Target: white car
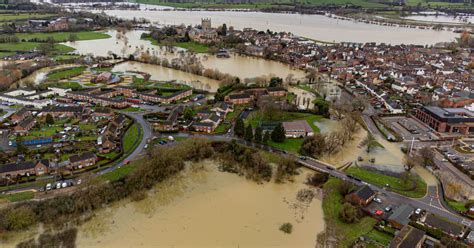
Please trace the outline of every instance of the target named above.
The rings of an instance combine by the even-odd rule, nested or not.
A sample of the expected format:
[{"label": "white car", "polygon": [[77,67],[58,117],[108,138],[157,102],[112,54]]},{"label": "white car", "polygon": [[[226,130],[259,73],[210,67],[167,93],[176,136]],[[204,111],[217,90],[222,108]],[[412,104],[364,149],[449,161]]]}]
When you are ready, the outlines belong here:
[{"label": "white car", "polygon": [[421,214],[422,210],[419,208],[417,208],[414,213],[417,215]]},{"label": "white car", "polygon": [[61,184],[59,181],[56,185],[56,189],[60,189],[61,188]]},{"label": "white car", "polygon": [[68,187],[68,184],[65,182],[62,183],[62,188],[64,188]]},{"label": "white car", "polygon": [[377,197],[373,199],[374,201],[378,203],[382,203],[382,200],[379,198]]},{"label": "white car", "polygon": [[47,191],[48,191],[52,189],[52,184],[50,183],[48,183],[45,188]]}]

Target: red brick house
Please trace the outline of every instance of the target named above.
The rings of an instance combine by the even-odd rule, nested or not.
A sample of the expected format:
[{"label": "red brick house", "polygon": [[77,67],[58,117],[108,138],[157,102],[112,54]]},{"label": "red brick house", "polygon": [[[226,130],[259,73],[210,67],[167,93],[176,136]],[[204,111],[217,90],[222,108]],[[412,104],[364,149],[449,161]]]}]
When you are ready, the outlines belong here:
[{"label": "red brick house", "polygon": [[351,202],[358,205],[362,206],[366,206],[374,199],[376,195],[375,192],[368,186],[366,185],[361,187],[354,192],[346,196],[346,199]]},{"label": "red brick house", "polygon": [[18,176],[33,175],[38,175],[36,176],[47,174],[49,171],[50,165],[49,160],[40,160],[36,161],[25,161],[17,163],[12,163],[8,164],[0,165],[0,178],[14,178]]}]

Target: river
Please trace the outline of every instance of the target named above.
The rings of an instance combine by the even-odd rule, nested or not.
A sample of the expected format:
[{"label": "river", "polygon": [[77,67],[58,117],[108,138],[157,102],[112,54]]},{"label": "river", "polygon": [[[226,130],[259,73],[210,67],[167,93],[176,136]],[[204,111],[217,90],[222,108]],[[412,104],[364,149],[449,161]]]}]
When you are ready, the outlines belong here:
[{"label": "river", "polygon": [[[217,171],[215,164],[209,161],[204,164],[204,169],[189,170],[177,178],[158,185],[152,191],[147,199],[137,202],[122,202],[97,213],[97,215],[79,228],[78,247],[180,247],[315,247],[316,235],[324,229],[324,224],[320,200],[314,198],[310,205],[298,204],[295,196],[299,190],[306,187],[302,183],[308,170],[297,177],[295,183],[276,184],[272,182],[261,185],[232,174]],[[293,223],[293,233],[285,234],[277,229],[284,222]]]},{"label": "river", "polygon": [[247,12],[225,11],[182,11],[164,10],[153,11],[140,9],[142,10],[106,10],[105,13],[109,15],[127,19],[140,18],[145,18],[157,24],[180,24],[193,25],[200,24],[202,18],[211,18],[214,27],[221,25],[224,23],[237,29],[242,29],[248,27],[260,30],[266,30],[291,32],[297,35],[318,40],[332,42],[374,42],[392,44],[406,44],[406,43],[422,45],[450,41],[457,37],[455,33],[448,31],[425,30],[391,26],[382,26],[373,24],[369,24],[348,20],[340,20],[321,15],[288,14],[280,13]]}]

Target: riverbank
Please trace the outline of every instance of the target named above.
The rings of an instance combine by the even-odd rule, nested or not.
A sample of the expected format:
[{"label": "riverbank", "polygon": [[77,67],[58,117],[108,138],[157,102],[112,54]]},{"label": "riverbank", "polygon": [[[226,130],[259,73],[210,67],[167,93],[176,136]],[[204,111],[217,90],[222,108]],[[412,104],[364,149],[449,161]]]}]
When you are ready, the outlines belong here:
[{"label": "riverbank", "polygon": [[[212,149],[218,154],[225,151],[225,147],[216,143],[213,149],[206,141],[193,139],[170,148],[161,148],[152,152],[152,159],[127,165],[135,168],[114,178],[110,183],[87,181],[80,186],[83,190],[43,201],[26,203],[16,206],[15,210],[3,209],[8,221],[2,225],[10,230],[1,234],[2,242],[9,247],[42,232],[43,228],[56,230],[86,221],[79,227],[78,246],[106,245],[112,247],[125,245],[175,245],[182,246],[200,244],[204,246],[269,246],[282,245],[286,247],[314,247],[317,233],[323,230],[322,213],[319,200],[311,198],[304,201],[296,197],[299,191],[308,187],[303,184],[309,171],[304,169],[290,181],[284,183],[266,182],[257,182],[237,174],[221,172],[217,160],[199,160],[212,155]],[[60,204],[68,199],[73,200],[66,208],[78,208],[82,214],[66,214],[72,211],[66,209],[61,213],[53,211],[42,212],[37,215],[30,212],[33,208],[42,208],[41,205]],[[291,223],[294,228],[291,234],[282,233],[279,228],[282,223]],[[170,153],[180,154],[184,152],[188,155],[185,160],[192,158],[194,162],[185,162]],[[22,215],[11,218],[13,211],[22,210]],[[273,156],[262,155],[265,160],[274,161]],[[18,230],[28,230],[15,234],[11,228]],[[125,240],[121,239],[125,234],[129,238]],[[36,216],[34,220],[30,219],[31,214]],[[22,220],[20,225],[12,224]],[[154,184],[160,178],[164,180]],[[183,233],[189,238],[183,239]],[[102,208],[107,201],[107,208]],[[319,195],[316,189],[313,194]],[[160,156],[157,152],[164,152]],[[106,197],[99,197],[105,193]]]}]

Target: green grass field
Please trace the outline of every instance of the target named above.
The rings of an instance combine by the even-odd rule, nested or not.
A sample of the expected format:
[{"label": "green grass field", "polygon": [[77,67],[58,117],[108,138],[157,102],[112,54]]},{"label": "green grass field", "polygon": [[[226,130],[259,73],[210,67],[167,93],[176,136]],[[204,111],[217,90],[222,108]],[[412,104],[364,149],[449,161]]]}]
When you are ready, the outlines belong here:
[{"label": "green grass field", "polygon": [[77,40],[85,40],[106,39],[111,37],[111,36],[105,33],[99,32],[88,31],[85,31],[81,32],[63,32],[41,33],[20,33],[14,34],[21,40],[23,40],[28,41],[33,39],[37,39],[37,41],[44,41],[49,37],[53,38],[56,42],[63,42],[68,41],[71,34],[75,34],[77,38]]},{"label": "green grass field", "polygon": [[22,13],[16,14],[7,13],[3,14],[0,14],[0,22],[7,22],[23,20],[34,19],[43,19],[53,17],[57,15],[55,14],[49,14],[29,13]]},{"label": "green grass field", "polygon": [[30,191],[26,191],[24,192],[16,193],[12,194],[2,195],[1,194],[0,199],[5,199],[9,201],[10,202],[15,202],[22,201],[26,200],[33,199],[34,195],[34,192]]},{"label": "green grass field", "polygon": [[349,247],[351,243],[359,237],[368,233],[372,230],[377,221],[372,218],[367,216],[362,218],[358,223],[350,224],[345,223],[339,218],[339,214],[343,206],[343,196],[339,193],[337,189],[342,182],[340,179],[333,178],[331,177],[328,182],[324,183],[324,188],[327,193],[324,197],[322,203],[323,210],[324,216],[326,223],[330,223],[336,230],[335,231],[338,235],[340,240],[339,247]]},{"label": "green grass field", "polygon": [[79,75],[86,70],[86,67],[84,66],[79,66],[81,67],[76,67],[65,69],[61,69],[54,71],[50,72],[47,76],[47,79],[50,80],[59,80],[73,77]]},{"label": "green grass field", "polygon": [[306,120],[313,130],[315,132],[320,132],[319,128],[314,124],[317,121],[322,119],[323,117],[319,115],[309,114],[310,113],[287,112],[279,112],[271,117],[267,116],[262,116],[264,115],[257,111],[258,112],[252,112],[249,116],[245,121],[245,125],[251,124],[255,129],[260,122],[276,122],[296,120]]},{"label": "green grass field", "polygon": [[136,145],[137,140],[139,141],[143,135],[143,132],[139,132],[140,127],[139,125],[135,123],[130,127],[124,135],[123,138],[123,150],[125,154],[129,153],[129,152],[133,151],[134,148],[136,148],[137,144]]},{"label": "green grass field", "polygon": [[[174,43],[174,46],[177,47],[183,48],[189,50],[191,50],[197,53],[207,53],[209,50],[209,46],[195,42],[191,41],[187,42],[178,42]],[[162,46],[162,44],[155,40],[151,38],[144,39],[150,41],[153,45]]]},{"label": "green grass field", "polygon": [[[0,50],[4,52],[6,51],[9,52],[13,52],[17,51],[24,52],[32,51],[39,48],[41,44],[42,43],[36,42],[20,42],[16,43],[0,43]],[[71,47],[65,45],[59,44],[55,44],[53,50],[53,52],[64,53],[66,53],[74,51],[75,49]]]},{"label": "green grass field", "polygon": [[[415,198],[419,198],[423,197],[426,193],[427,187],[426,183],[418,176],[412,175],[409,181],[405,182],[401,178],[389,176],[355,167],[350,167],[346,172],[362,180],[380,187],[385,187],[386,184],[389,184],[391,190],[405,196]],[[410,190],[412,186],[412,181],[416,182],[416,190]]]}]

